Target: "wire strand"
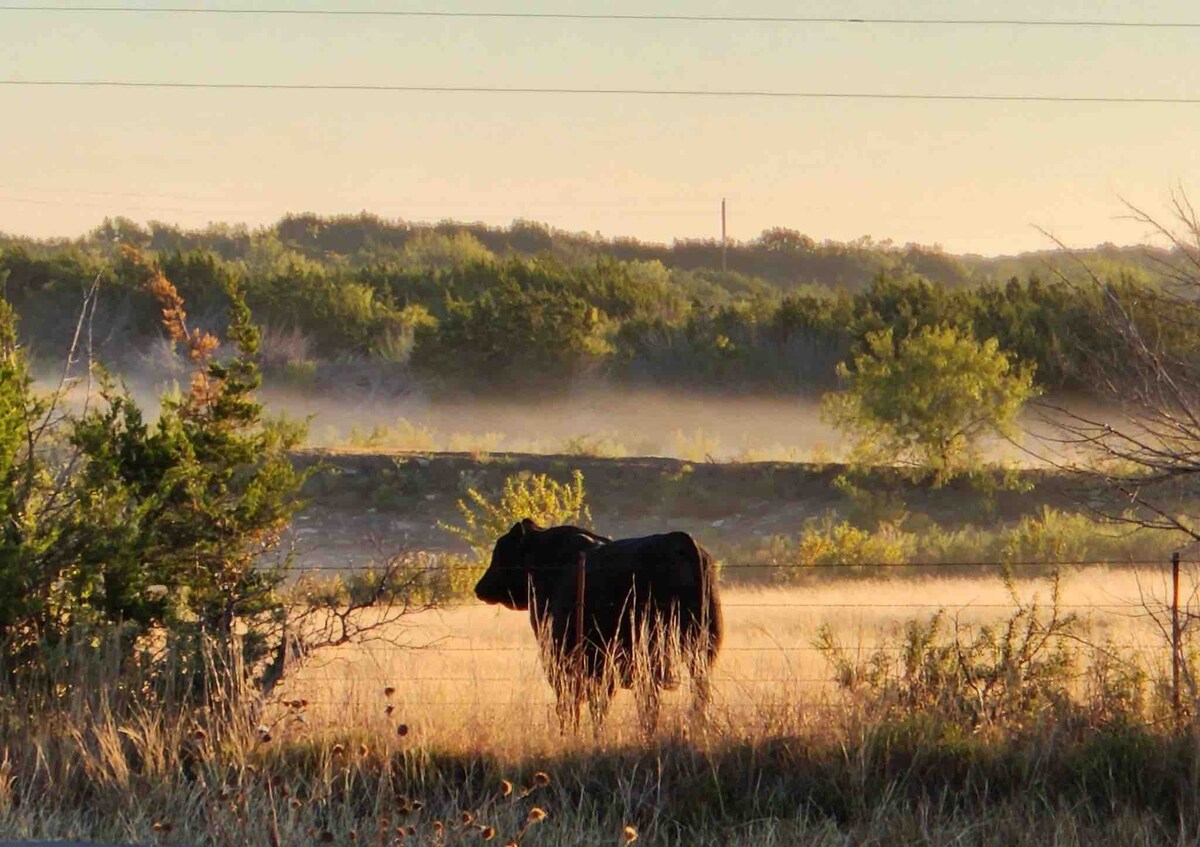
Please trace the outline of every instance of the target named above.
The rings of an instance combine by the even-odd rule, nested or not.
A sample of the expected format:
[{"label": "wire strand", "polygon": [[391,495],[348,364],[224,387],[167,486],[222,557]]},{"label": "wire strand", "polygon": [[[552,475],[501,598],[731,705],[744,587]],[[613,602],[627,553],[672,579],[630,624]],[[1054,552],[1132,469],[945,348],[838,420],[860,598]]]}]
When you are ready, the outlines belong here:
[{"label": "wire strand", "polygon": [[396,93],[603,96],[709,98],[743,99],[874,100],[947,102],[1002,102],[1147,105],[1200,105],[1200,97],[1178,97],[997,94],[962,94],[812,91],[755,89],[680,89],[475,86],[337,83],[269,83],[94,80],[1,79],[0,87],[37,87],[190,90],[209,90]]},{"label": "wire strand", "polygon": [[82,14],[125,14],[310,17],[428,18],[435,19],[590,21],[676,23],[924,26],[945,27],[1012,27],[1122,29],[1200,29],[1200,22],[1184,21],[1138,21],[1107,19],[946,18],[932,17],[917,18],[765,15],[714,15],[680,14],[534,12],[363,9],[218,7],[110,5],[68,6],[44,4],[28,5],[2,4],[0,11]]},{"label": "wire strand", "polygon": [[[1093,567],[1170,566],[1170,558],[1143,559],[1041,560],[913,562],[770,562],[722,563],[719,568],[724,571],[740,570],[898,569],[911,568],[933,569],[942,568],[1016,568]],[[324,572],[347,573],[365,572],[381,574],[389,569],[386,564],[348,564],[328,564],[294,567],[294,573]],[[468,564],[425,564],[415,563],[413,576],[446,572],[460,572],[481,571],[480,567]],[[575,570],[579,565],[544,565],[543,570]],[[402,568],[392,568],[406,579],[411,575]]]}]

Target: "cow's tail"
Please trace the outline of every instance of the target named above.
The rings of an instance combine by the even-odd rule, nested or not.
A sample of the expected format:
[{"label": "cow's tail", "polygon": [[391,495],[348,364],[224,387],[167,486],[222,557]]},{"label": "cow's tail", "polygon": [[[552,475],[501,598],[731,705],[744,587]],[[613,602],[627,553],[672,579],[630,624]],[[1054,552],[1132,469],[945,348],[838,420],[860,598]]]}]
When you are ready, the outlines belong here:
[{"label": "cow's tail", "polygon": [[681,551],[693,578],[687,592],[689,619],[685,625],[687,642],[686,659],[692,682],[694,712],[697,719],[703,719],[711,699],[711,672],[720,648],[724,626],[717,585],[717,568],[712,556],[688,534],[680,533],[681,541],[686,540]]},{"label": "cow's tail", "polygon": [[700,581],[701,628],[705,634],[705,653],[706,663],[710,666],[715,662],[724,634],[724,626],[723,615],[717,588],[717,566],[710,553],[693,540],[693,544],[696,551]]}]

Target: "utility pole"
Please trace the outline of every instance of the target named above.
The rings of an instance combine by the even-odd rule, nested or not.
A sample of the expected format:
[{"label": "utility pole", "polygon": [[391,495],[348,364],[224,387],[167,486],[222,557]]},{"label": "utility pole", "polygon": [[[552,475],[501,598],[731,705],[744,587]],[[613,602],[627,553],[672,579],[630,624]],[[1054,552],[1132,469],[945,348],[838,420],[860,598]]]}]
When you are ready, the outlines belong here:
[{"label": "utility pole", "polygon": [[727,239],[726,216],[726,199],[722,197],[721,206],[721,236],[722,258],[722,271],[727,272]]}]

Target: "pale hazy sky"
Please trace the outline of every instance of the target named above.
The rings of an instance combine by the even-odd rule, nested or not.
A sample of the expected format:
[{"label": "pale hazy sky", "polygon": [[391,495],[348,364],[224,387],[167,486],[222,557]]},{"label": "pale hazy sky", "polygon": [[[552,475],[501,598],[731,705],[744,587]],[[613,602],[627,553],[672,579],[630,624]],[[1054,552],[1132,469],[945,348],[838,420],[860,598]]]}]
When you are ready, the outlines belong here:
[{"label": "pale hazy sky", "polygon": [[[1143,229],[1122,219],[1119,197],[1157,208],[1179,184],[1200,194],[1200,105],[707,99],[505,94],[30,88],[0,86],[0,231],[37,236],[81,234],[109,214],[199,226],[213,220],[265,224],[292,210],[326,214],[365,211],[412,220],[462,219],[503,225],[520,216],[571,229],[660,240],[719,235],[719,200],[729,197],[730,236],[750,239],[769,226],[794,227],[818,239],[882,238],[942,244],[949,250],[994,253],[1049,247],[1038,225],[1074,245],[1141,241]],[[805,90],[863,92],[1200,98],[1200,30],[908,26],[115,14],[0,11],[0,79]],[[1200,21],[1197,0],[1046,2],[757,0],[668,3],[657,0],[359,0],[353,8],[780,15]],[[139,5],[352,8],[335,0],[130,0]]]}]

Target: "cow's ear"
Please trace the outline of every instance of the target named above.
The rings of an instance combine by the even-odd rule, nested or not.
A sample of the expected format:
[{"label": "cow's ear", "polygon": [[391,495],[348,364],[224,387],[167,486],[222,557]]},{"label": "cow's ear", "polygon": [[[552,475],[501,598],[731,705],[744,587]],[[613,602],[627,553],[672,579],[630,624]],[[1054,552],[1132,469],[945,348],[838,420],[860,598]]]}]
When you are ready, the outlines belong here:
[{"label": "cow's ear", "polygon": [[525,533],[532,532],[538,528],[538,525],[530,518],[527,517],[521,520],[521,525]]},{"label": "cow's ear", "polygon": [[513,525],[508,534],[510,536],[514,538],[521,539],[525,535],[526,529],[525,522],[528,518]]}]

